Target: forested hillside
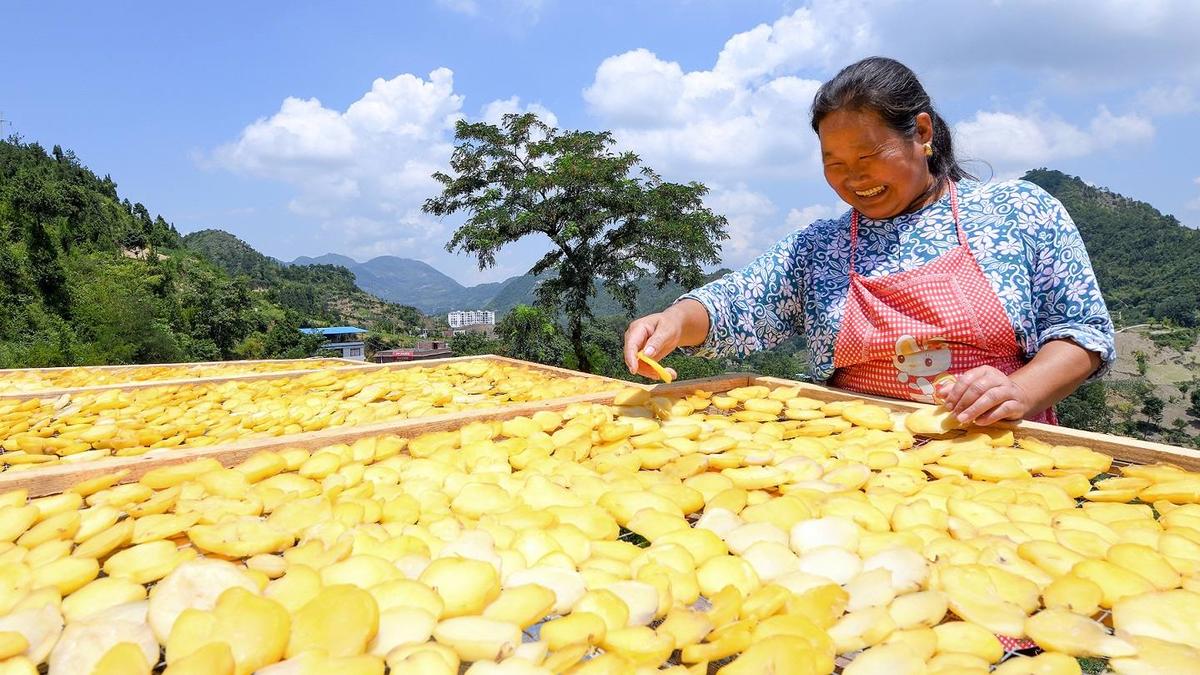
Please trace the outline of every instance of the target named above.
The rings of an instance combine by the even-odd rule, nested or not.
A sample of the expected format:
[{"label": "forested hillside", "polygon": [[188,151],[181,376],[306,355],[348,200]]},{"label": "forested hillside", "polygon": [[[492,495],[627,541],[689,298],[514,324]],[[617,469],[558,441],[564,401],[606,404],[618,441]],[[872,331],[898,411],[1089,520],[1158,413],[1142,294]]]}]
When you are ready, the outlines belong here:
[{"label": "forested hillside", "polygon": [[16,367],[310,356],[319,339],[301,337],[298,326],[379,318],[403,324],[420,318],[413,310],[384,303],[359,291],[347,271],[325,266],[292,273],[237,241],[221,244],[217,236],[195,237],[213,246],[190,251],[174,227],[161,216],[153,216],[143,204],[122,199],[112,178],[95,175],[70,152],[55,146],[51,151],[15,137],[0,142],[0,367]]},{"label": "forested hillside", "polygon": [[1183,226],[1175,217],[1163,214],[1152,206],[1088,184],[1080,179],[1048,168],[1027,172],[1024,178],[1041,186],[1062,202],[1074,220],[1086,245],[1107,303],[1119,324],[1130,325],[1150,320],[1168,320],[1180,326],[1194,327],[1200,324],[1200,232]]},{"label": "forested hillside", "polygon": [[1150,206],[1051,169],[1030,171],[1023,177],[1041,186],[1062,202],[1077,225],[1086,245],[1105,299],[1119,328],[1147,324],[1117,335],[1118,361],[1103,380],[1087,383],[1058,407],[1061,421],[1066,425],[1182,445],[1200,445],[1200,362],[1196,358],[1200,313],[1200,232],[1184,227],[1178,220]]},{"label": "forested hillside", "polygon": [[413,333],[421,327],[423,315],[414,307],[386,302],[356,286],[355,275],[344,267],[332,264],[286,265],[259,252],[232,234],[219,230],[201,230],[182,237],[183,246],[188,250],[201,255],[231,276],[244,276],[253,290],[267,295],[273,302],[293,311],[328,322],[365,324],[377,333]]}]

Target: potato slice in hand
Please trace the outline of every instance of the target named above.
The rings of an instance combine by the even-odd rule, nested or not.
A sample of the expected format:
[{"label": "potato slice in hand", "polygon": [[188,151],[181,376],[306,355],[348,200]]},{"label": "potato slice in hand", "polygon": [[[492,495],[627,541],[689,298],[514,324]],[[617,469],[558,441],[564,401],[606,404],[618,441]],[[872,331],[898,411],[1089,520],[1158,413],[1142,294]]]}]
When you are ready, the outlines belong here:
[{"label": "potato slice in hand", "polygon": [[638,359],[649,366],[658,376],[664,383],[671,383],[674,379],[674,375],[668,370],[662,366],[659,362],[643,353],[642,351],[638,351],[637,356]]}]

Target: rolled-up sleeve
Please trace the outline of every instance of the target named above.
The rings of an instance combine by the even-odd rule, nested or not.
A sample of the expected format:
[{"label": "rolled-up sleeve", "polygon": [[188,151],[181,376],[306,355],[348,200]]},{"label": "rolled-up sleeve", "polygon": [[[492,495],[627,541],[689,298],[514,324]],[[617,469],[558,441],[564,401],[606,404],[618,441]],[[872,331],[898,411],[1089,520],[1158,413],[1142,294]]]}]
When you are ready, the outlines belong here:
[{"label": "rolled-up sleeve", "polygon": [[805,253],[803,231],[798,231],[780,242],[746,266],[681,297],[701,303],[707,311],[710,323],[707,339],[694,353],[742,357],[752,352],[773,347],[803,330],[804,312],[804,264],[808,257]]},{"label": "rolled-up sleeve", "polygon": [[1101,365],[1088,379],[1100,378],[1116,359],[1114,327],[1098,284],[1086,249],[1076,226],[1062,204],[1044,191],[1041,196],[1045,203],[1044,220],[1038,229],[1036,254],[1034,258],[1032,297],[1038,348],[1052,340],[1068,339],[1101,357]]}]

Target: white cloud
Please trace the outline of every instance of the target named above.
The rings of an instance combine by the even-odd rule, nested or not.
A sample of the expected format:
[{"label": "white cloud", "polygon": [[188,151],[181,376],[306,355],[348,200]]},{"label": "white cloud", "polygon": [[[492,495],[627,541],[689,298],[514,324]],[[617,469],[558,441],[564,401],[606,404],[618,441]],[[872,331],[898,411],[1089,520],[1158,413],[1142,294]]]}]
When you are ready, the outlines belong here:
[{"label": "white cloud", "polygon": [[807,228],[816,221],[838,218],[851,207],[840,200],[835,204],[815,204],[799,208],[790,209],[784,221],[790,230]]},{"label": "white cloud", "polygon": [[728,222],[727,231],[730,237],[723,243],[722,252],[723,264],[736,267],[743,266],[797,229],[807,227],[817,220],[838,217],[850,207],[839,200],[835,203],[812,205],[790,209],[783,219],[779,219],[779,209],[772,199],[744,183],[729,186],[715,185],[705,200],[705,205],[716,213],[725,216]]},{"label": "white cloud", "polygon": [[558,126],[558,118],[552,111],[538,103],[521,104],[519,97],[513,96],[508,99],[495,100],[484,106],[480,116],[482,121],[497,125],[501,124],[504,114],[516,114],[533,113],[537,115],[540,120],[549,126],[554,127]]},{"label": "white cloud", "polygon": [[[823,72],[839,62],[846,48],[863,48],[871,40],[870,30],[861,13],[838,1],[818,0],[809,7],[802,8],[775,21],[732,36],[717,55],[712,69],[686,71],[676,62],[665,59],[648,50],[640,48],[609,57],[600,64],[591,83],[582,93],[586,102],[603,127],[613,129],[618,143],[639,153],[649,165],[668,173],[697,174],[709,180],[737,181],[750,176],[784,177],[815,176],[815,138],[808,125],[809,107],[820,81],[799,76],[800,71]],[[829,40],[833,28],[842,29],[838,40]]]},{"label": "white cloud", "polygon": [[[1146,72],[1157,72],[1159,81],[1136,101],[1123,100],[1131,112],[1116,115],[1103,108],[1090,123],[1069,122],[1046,112],[982,112],[958,125],[973,138],[982,157],[1003,166],[1081,156],[1123,143],[1143,141],[1153,136],[1152,116],[1183,113],[1197,108],[1195,87],[1200,85],[1200,41],[1193,37],[1200,22],[1200,3],[1193,0],[1065,0],[1048,4],[1038,0],[1008,0],[986,3],[928,0],[921,14],[953,21],[954,30],[937,30],[937,39],[913,39],[912,5],[891,0],[864,0],[854,3],[817,0],[768,24],[762,24],[728,38],[709,69],[685,70],[679,63],[643,48],[605,58],[584,93],[589,109],[603,127],[613,129],[619,142],[665,172],[726,182],[763,177],[815,177],[815,140],[808,128],[808,111],[815,89],[840,66],[880,51],[906,62],[943,89],[996,72],[1018,73],[1016,80],[1035,95],[1061,95],[1088,89],[1119,89],[1143,84]],[[990,132],[1019,132],[1013,145]]]},{"label": "white cloud", "polygon": [[1162,85],[1149,88],[1139,93],[1136,99],[1136,104],[1141,111],[1153,116],[1180,115],[1200,111],[1200,100],[1192,87],[1182,84],[1171,86]]},{"label": "white cloud", "polygon": [[727,41],[717,59],[713,72],[734,80],[749,80],[784,72],[817,67],[827,68],[841,65],[847,51],[861,51],[874,42],[873,29],[863,3],[849,3],[826,0],[818,0],[809,7],[803,7],[769,25],[761,24],[750,30],[735,35]]},{"label": "white cloud", "polygon": [[1152,139],[1155,131],[1151,120],[1137,114],[1115,115],[1102,105],[1086,127],[1077,126],[1050,112],[1038,109],[1023,113],[978,111],[974,117],[956,124],[954,130],[959,147],[957,154],[962,158],[988,162],[1000,177],[1008,177],[1038,166],[1043,166],[1058,160],[1083,156],[1118,145],[1139,143]]},{"label": "white cloud", "polygon": [[339,215],[323,221],[320,228],[329,238],[337,242],[332,248],[339,252],[361,260],[365,260],[382,255],[394,255],[404,257],[422,259],[441,247],[447,237],[447,231],[443,224],[416,209],[384,218],[377,218],[361,215]]},{"label": "white cloud", "polygon": [[[441,67],[424,78],[409,74],[374,81],[370,90],[343,111],[327,108],[318,99],[287,98],[276,113],[247,125],[237,139],[214,150],[208,162],[234,172],[284,182],[296,190],[287,207],[294,215],[315,220],[330,241],[328,249],[358,257],[390,254],[421,258],[441,248],[448,234],[443,223],[420,212],[424,200],[436,194],[439,186],[431,177],[435,171],[446,169],[453,146],[454,123],[463,117],[463,96],[454,91],[453,72]],[[551,121],[556,119],[552,112],[537,104],[523,104],[518,97],[486,103],[480,116],[494,122],[505,112],[535,111]]]},{"label": "white cloud", "polygon": [[704,199],[705,205],[717,214],[725,216],[728,222],[727,231],[729,237],[722,245],[722,260],[727,265],[742,266],[761,253],[763,249],[786,234],[782,225],[776,218],[778,210],[772,200],[763,194],[752,190],[743,183],[729,187],[716,185]]},{"label": "white cloud", "polygon": [[603,127],[611,128],[620,146],[635,150],[651,166],[670,175],[699,175],[712,179],[735,180],[753,174],[776,176],[814,175],[815,140],[808,126],[808,107],[820,82],[787,76],[764,80],[742,80],[739,75],[715,70],[684,72],[678,63],[665,61],[645,49],[639,49],[608,58],[598,67],[593,83],[584,90],[584,97]]}]

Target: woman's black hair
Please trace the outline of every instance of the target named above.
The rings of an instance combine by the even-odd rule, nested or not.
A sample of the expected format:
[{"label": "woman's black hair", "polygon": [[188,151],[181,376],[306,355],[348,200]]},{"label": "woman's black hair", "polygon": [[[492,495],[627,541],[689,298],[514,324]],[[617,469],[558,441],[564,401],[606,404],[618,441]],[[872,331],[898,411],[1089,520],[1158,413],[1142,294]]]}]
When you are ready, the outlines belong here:
[{"label": "woman's black hair", "polygon": [[910,138],[916,133],[916,116],[923,111],[930,115],[933,129],[932,140],[933,154],[928,159],[929,170],[939,184],[946,179],[955,180],[975,177],[964,170],[954,155],[950,130],[943,118],[935,111],[930,97],[912,70],[898,61],[883,57],[869,57],[843,68],[836,76],[822,85],[815,95],[811,110],[811,124],[814,132],[818,131],[820,122],[830,113],[842,109],[876,112],[893,130]]}]

